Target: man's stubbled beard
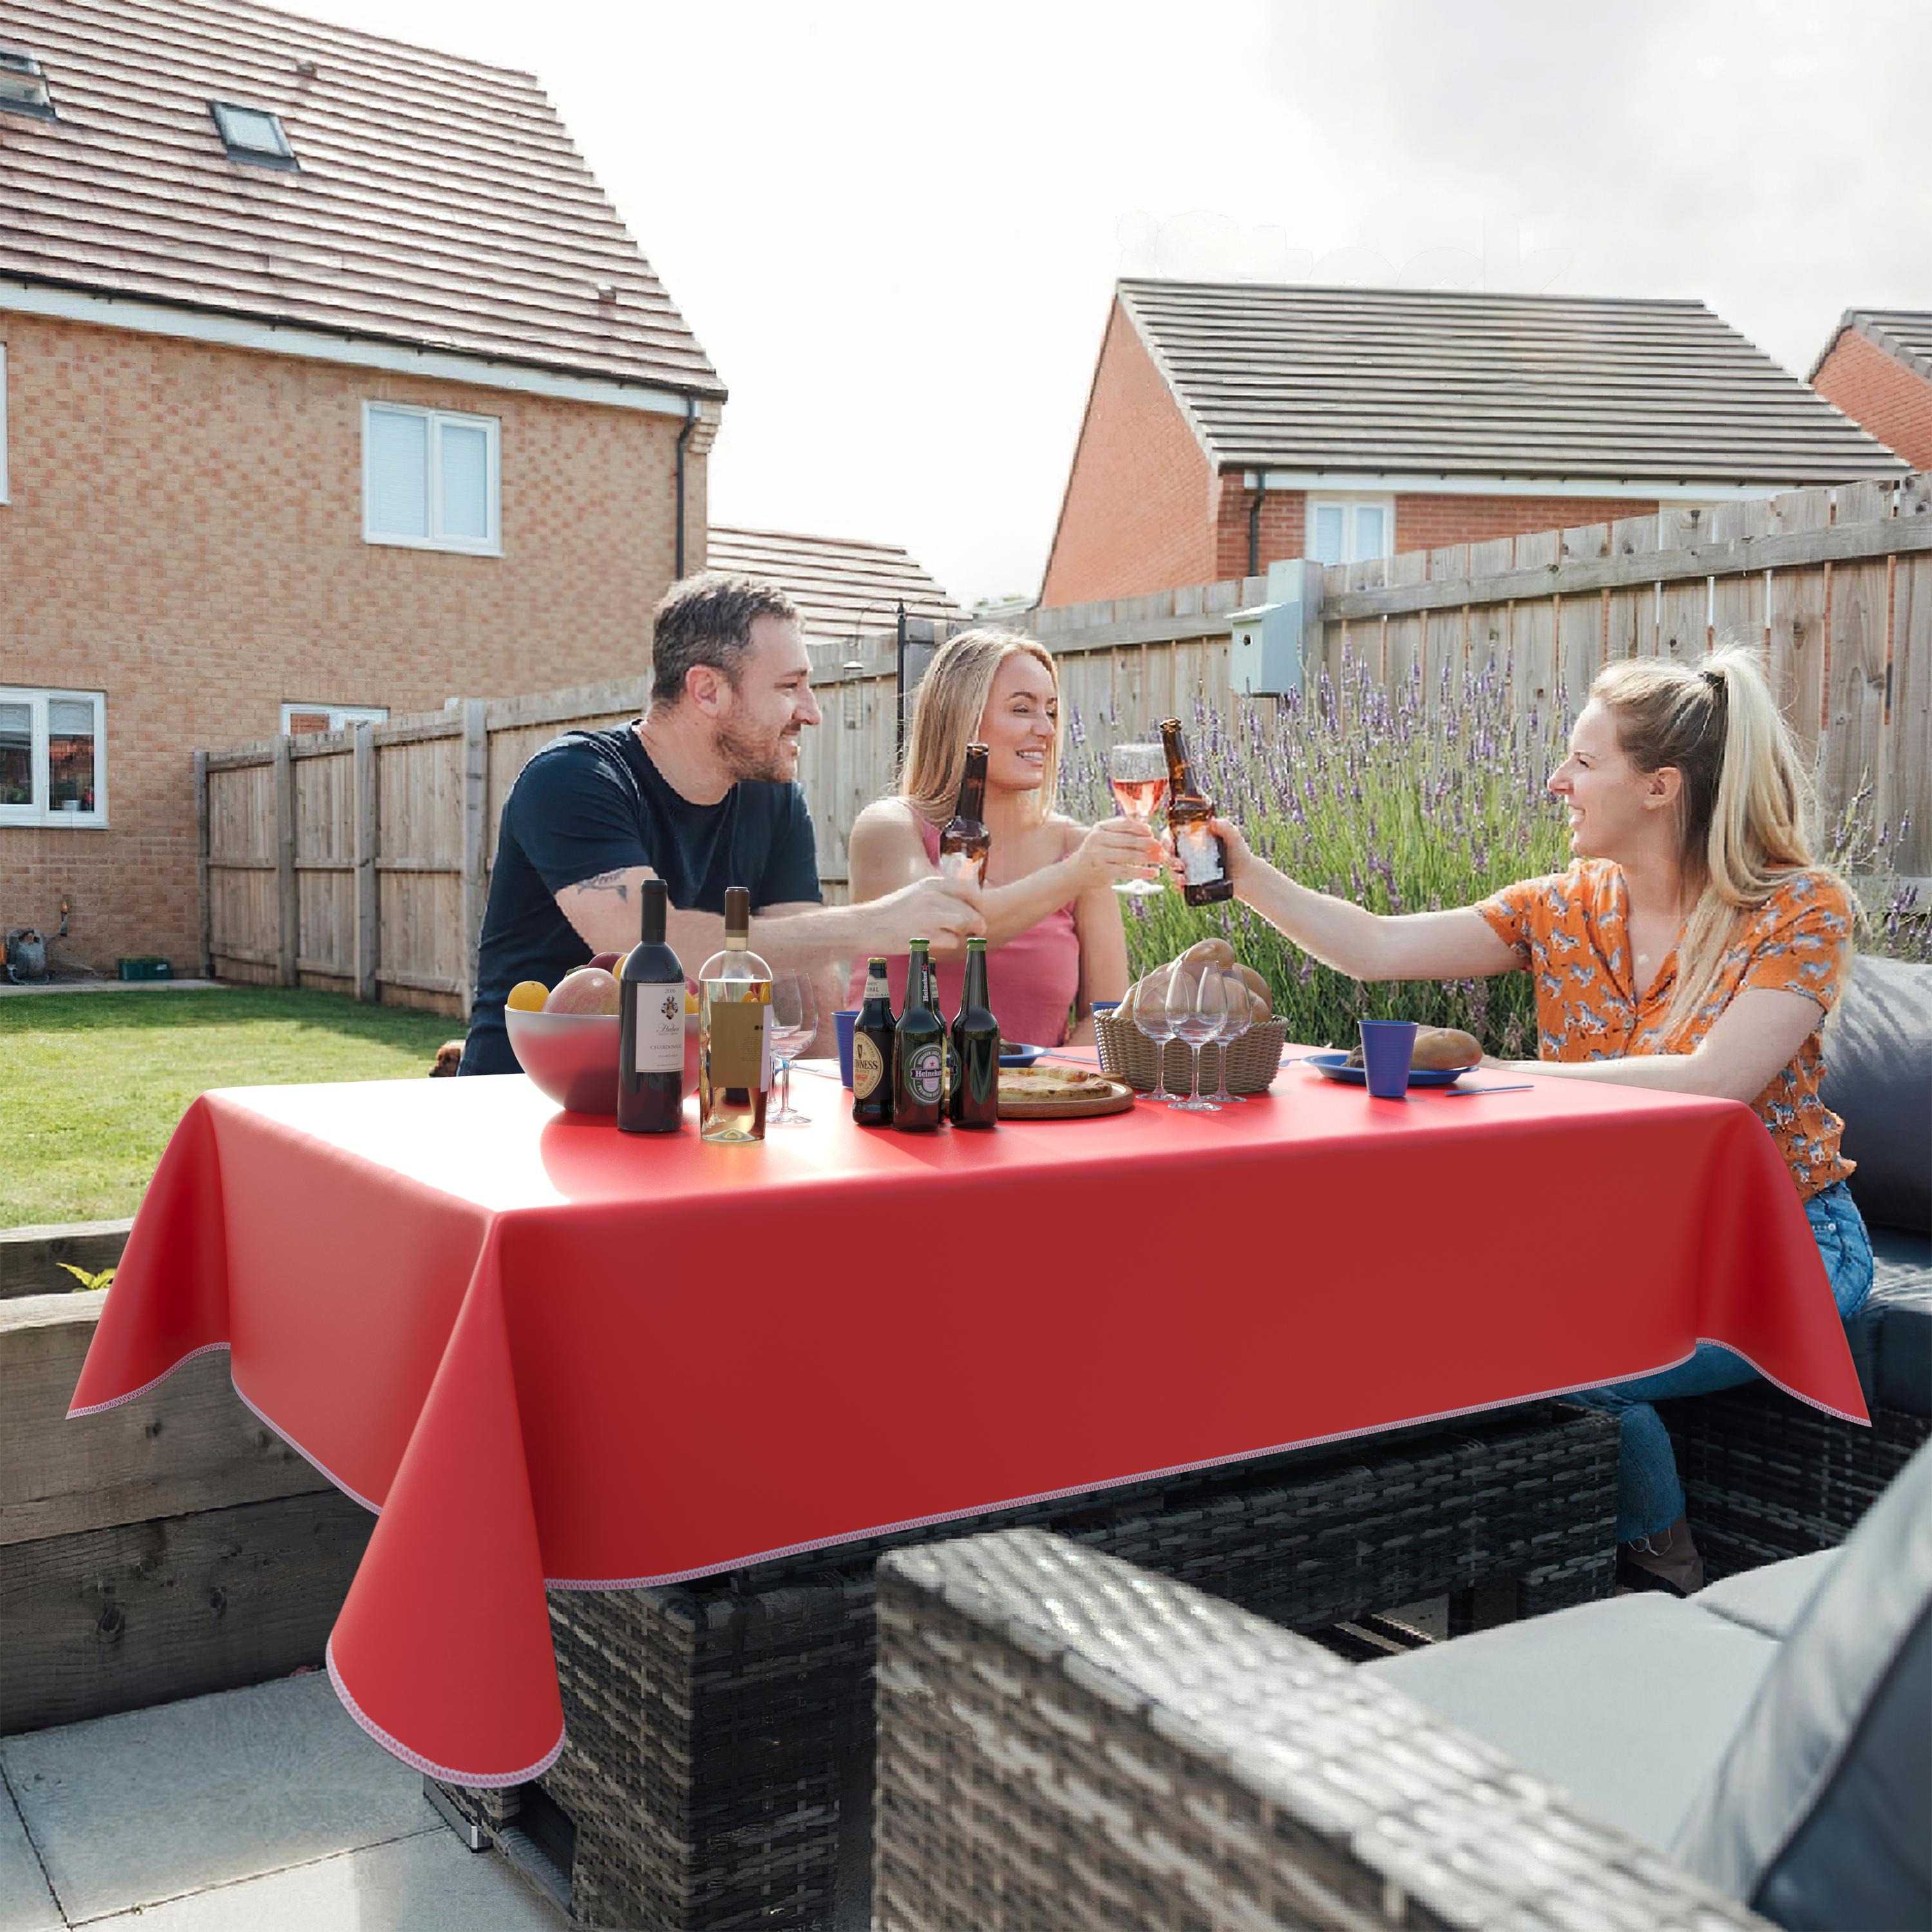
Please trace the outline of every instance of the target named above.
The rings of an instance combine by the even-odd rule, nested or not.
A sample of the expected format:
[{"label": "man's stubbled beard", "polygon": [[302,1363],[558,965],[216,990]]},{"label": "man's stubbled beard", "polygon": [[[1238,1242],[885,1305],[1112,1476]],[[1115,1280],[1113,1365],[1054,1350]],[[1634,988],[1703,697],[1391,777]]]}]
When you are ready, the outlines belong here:
[{"label": "man's stubbled beard", "polygon": [[713,748],[735,782],[754,782],[790,784],[794,776],[784,752],[783,734],[760,734],[728,722],[722,722],[715,728]]}]

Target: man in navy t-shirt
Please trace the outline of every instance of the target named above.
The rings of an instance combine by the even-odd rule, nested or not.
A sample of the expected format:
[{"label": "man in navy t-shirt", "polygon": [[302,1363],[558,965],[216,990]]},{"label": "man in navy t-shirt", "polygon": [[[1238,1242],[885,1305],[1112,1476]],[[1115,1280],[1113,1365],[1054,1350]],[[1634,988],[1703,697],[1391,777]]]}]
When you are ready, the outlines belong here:
[{"label": "man in navy t-shirt", "polygon": [[819,722],[796,608],[780,590],[743,578],[706,574],[672,586],[655,614],[650,709],[626,728],[568,732],[538,752],[518,776],[506,802],[481,938],[476,996],[460,1069],[464,1075],[518,1072],[502,1020],[508,991],[524,980],[550,986],[600,952],[626,952],[639,939],[642,880],[663,878],[671,905],[667,936],[691,975],[722,946],[724,892],[733,884],[748,888],[754,919],[751,944],[776,971],[811,971],[825,1029],[843,998],[834,964],[877,952],[902,952],[916,934],[951,948],[984,930],[976,890],[934,877],[860,907],[821,906],[812,823],[795,780],[800,731]]}]

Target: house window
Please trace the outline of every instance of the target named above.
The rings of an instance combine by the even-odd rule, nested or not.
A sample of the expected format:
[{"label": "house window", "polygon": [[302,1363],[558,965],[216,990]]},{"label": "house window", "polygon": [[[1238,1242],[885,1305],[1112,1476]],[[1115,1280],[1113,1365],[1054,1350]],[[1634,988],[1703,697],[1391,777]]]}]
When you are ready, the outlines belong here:
[{"label": "house window", "polygon": [[99,826],[106,824],[105,764],[104,694],[0,686],[0,824]]},{"label": "house window", "polygon": [[500,554],[500,422],[495,418],[370,401],[364,404],[364,542],[492,556]]},{"label": "house window", "polygon": [[231,159],[274,167],[293,169],[299,165],[278,116],[272,112],[214,100],[208,104],[228,156]]},{"label": "house window", "polygon": [[1307,556],[1324,564],[1349,562],[1392,556],[1395,512],[1392,498],[1310,497],[1307,508]]},{"label": "house window", "polygon": [[358,722],[386,723],[389,715],[387,707],[335,705],[322,703],[284,703],[281,705],[281,731],[298,735],[338,731]]}]

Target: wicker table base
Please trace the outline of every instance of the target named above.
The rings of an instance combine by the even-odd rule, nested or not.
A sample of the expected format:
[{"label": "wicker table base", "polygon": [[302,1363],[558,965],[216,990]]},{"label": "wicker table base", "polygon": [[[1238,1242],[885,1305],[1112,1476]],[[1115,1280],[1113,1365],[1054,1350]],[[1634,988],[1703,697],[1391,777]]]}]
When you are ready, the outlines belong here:
[{"label": "wicker table base", "polygon": [[562,1756],[538,1784],[500,1793],[442,1789],[446,1799],[537,1876],[568,1882],[568,1904],[578,1924],[644,1932],[739,1932],[739,1928],[864,1927],[868,1921],[874,1564],[884,1547],[1032,1522],[1294,1626],[1315,1627],[1424,1598],[1514,1579],[1518,1609],[1531,1613],[1608,1594],[1613,1558],[1617,1435],[1610,1417],[1563,1404],[1543,1404],[1436,1430],[1412,1430],[989,1516],[674,1588],[551,1594],[551,1618],[568,1736]]}]

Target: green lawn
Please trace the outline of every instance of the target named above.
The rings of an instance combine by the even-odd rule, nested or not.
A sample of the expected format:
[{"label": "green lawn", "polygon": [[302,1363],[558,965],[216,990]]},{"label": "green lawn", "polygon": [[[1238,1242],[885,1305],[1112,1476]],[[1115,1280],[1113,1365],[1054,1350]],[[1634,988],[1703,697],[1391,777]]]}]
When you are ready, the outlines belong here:
[{"label": "green lawn", "polygon": [[192,1099],[206,1089],[224,1086],[426,1077],[438,1046],[464,1031],[460,1019],[310,991],[238,986],[210,992],[98,992],[0,998],[0,1226],[124,1217],[134,1213],[173,1127]]}]

